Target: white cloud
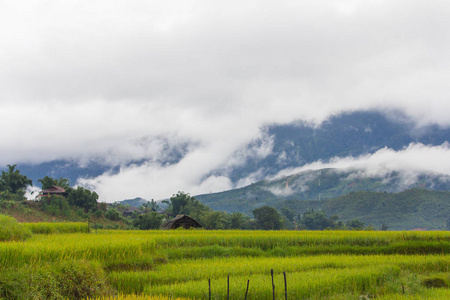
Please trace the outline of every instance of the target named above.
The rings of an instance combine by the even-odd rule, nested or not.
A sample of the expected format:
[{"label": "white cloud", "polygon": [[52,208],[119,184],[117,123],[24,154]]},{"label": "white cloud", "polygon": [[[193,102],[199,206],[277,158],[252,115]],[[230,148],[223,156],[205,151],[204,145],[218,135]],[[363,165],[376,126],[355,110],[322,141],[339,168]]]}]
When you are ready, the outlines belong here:
[{"label": "white cloud", "polygon": [[363,177],[366,176],[386,176],[393,172],[398,171],[415,176],[419,173],[432,173],[450,175],[450,144],[447,142],[439,146],[428,146],[420,143],[416,144],[411,144],[403,150],[396,151],[387,147],[379,150],[372,154],[368,154],[355,157],[335,157],[327,161],[319,161],[308,164],[298,168],[293,168],[285,169],[272,178],[287,176],[307,170],[317,170],[325,168],[347,169],[351,168],[360,170],[359,175]]},{"label": "white cloud", "polygon": [[[101,157],[105,164],[123,166],[132,161],[144,159],[150,162],[141,168],[123,168],[121,175],[102,180],[105,190],[107,181],[118,186],[133,185],[132,175],[155,181],[161,191],[169,190],[170,182],[181,181],[176,189],[191,188],[218,166],[226,166],[238,161],[232,154],[246,144],[256,139],[262,126],[299,120],[318,123],[337,112],[376,108],[384,110],[399,109],[421,124],[435,122],[443,126],[450,126],[448,80],[450,76],[450,44],[447,37],[450,30],[450,3],[443,1],[395,0],[354,1],[350,0],[302,1],[174,1],[89,1],[5,1],[0,2],[0,36],[3,42],[0,48],[0,140],[0,163],[44,162],[54,159],[76,159],[83,163]],[[156,162],[166,154],[162,139],[173,145],[192,144],[185,159],[175,166],[161,167]],[[193,179],[175,179],[174,175],[194,173]],[[226,180],[211,178],[219,186],[228,186]]]}]

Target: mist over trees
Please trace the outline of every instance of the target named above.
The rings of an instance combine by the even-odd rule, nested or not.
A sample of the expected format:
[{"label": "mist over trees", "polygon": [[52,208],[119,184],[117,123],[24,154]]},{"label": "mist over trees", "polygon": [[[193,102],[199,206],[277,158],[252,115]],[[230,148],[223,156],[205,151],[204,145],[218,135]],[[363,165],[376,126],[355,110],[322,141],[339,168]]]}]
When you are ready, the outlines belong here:
[{"label": "mist over trees", "polygon": [[[0,207],[8,207],[17,203],[33,202],[38,204],[41,209],[52,216],[68,218],[75,215],[95,221],[103,219],[121,223],[126,228],[145,229],[158,229],[163,222],[180,215],[187,215],[200,223],[207,229],[277,230],[284,229],[311,230],[373,230],[374,226],[358,219],[350,219],[340,220],[340,214],[335,214],[328,216],[325,210],[306,207],[311,204],[306,201],[301,202],[286,201],[285,206],[278,208],[266,205],[252,209],[252,217],[237,211],[230,213],[222,211],[215,211],[188,193],[179,191],[168,200],[158,203],[154,200],[147,202],[143,199],[139,198],[143,202],[142,206],[125,215],[126,211],[130,210],[130,206],[118,203],[114,204],[98,203],[99,195],[95,192],[82,187],[69,187],[69,179],[61,178],[57,179],[47,176],[38,180],[43,190],[56,186],[62,187],[65,191],[64,195],[39,195],[36,201],[26,201],[25,194],[27,187],[32,186],[32,182],[27,176],[22,174],[16,165],[8,165],[8,171],[2,171],[0,179]],[[357,204],[365,209],[374,210],[375,204],[383,208],[388,205],[389,194],[383,193],[352,193],[347,196],[323,203],[326,209],[330,209],[330,204],[349,202],[344,206],[348,209]],[[416,202],[413,198],[424,193],[420,190],[414,190],[400,194],[404,198],[408,196],[410,206]],[[442,201],[448,198],[448,193],[440,192],[431,192]],[[387,230],[392,224],[384,222],[376,225],[380,230]],[[367,203],[367,196],[375,196],[382,201],[370,198],[373,203],[370,207],[361,204]],[[446,218],[442,229],[450,229],[450,218]],[[300,213],[294,210],[301,205],[307,209]],[[395,201],[396,206],[401,202]],[[351,214],[350,210],[344,214]],[[402,210],[400,206],[397,210]]]}]

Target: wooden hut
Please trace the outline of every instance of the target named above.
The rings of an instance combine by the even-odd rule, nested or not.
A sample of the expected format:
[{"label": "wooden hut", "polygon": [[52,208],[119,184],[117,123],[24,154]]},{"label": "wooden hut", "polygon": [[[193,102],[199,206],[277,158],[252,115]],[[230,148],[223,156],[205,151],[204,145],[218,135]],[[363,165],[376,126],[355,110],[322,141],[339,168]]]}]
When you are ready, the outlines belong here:
[{"label": "wooden hut", "polygon": [[203,226],[198,222],[194,219],[186,215],[178,215],[178,216],[162,224],[161,227],[163,229],[176,229],[181,227],[186,229],[193,228],[203,228]]},{"label": "wooden hut", "polygon": [[56,195],[60,196],[67,197],[68,194],[65,189],[59,186],[51,186],[50,188],[46,189],[43,190],[38,196],[38,197],[51,196]]}]

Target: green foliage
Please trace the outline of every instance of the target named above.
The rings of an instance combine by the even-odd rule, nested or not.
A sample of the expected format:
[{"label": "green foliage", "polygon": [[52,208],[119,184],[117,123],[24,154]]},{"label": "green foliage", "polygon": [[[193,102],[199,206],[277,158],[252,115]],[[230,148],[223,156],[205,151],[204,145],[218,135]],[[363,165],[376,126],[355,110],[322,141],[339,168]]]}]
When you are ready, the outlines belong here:
[{"label": "green foliage", "polygon": [[18,241],[25,240],[31,236],[31,231],[27,228],[21,224],[17,222],[17,220],[11,217],[4,215],[0,215],[0,241]]},{"label": "green foliage", "polygon": [[442,288],[444,287],[449,288],[450,286],[450,277],[448,273],[439,273],[435,274],[431,274],[423,277],[420,283],[428,288]]},{"label": "green foliage", "polygon": [[140,229],[144,230],[153,229],[159,229],[163,218],[164,218],[164,215],[152,211],[152,212],[140,215],[139,215],[137,219],[133,221],[133,226]]},{"label": "green foliage", "polygon": [[199,219],[201,224],[207,229],[225,229],[229,228],[228,220],[227,215],[226,213],[217,211],[209,211],[203,216],[204,217]]},{"label": "green foliage", "polygon": [[299,219],[299,223],[303,229],[312,230],[316,230],[335,229],[342,228],[342,222],[339,222],[337,216],[333,216],[328,219],[324,212],[320,210],[320,211],[309,210],[304,213],[302,217]]},{"label": "green foliage", "polygon": [[121,215],[119,211],[118,212],[115,208],[111,208],[106,212],[105,217],[108,219],[114,221],[119,221],[121,219]]},{"label": "green foliage", "polygon": [[[178,192],[175,196],[174,194],[170,199],[169,205],[166,212],[169,215],[175,216],[180,214],[184,214],[189,216],[193,218],[209,229],[218,228],[226,228],[226,218],[220,213],[213,212],[210,208],[205,205],[197,200],[196,198],[192,197],[187,193],[182,192]],[[215,216],[219,219],[214,220]]]},{"label": "green foliage", "polygon": [[256,220],[257,227],[258,229],[269,230],[278,230],[283,228],[283,221],[280,215],[276,209],[272,207],[268,206],[264,206],[253,210],[253,214]]},{"label": "green foliage", "polygon": [[60,283],[61,289],[61,294],[68,299],[84,299],[102,294],[106,285],[105,282],[105,275],[99,263],[80,261],[66,261],[68,262],[63,262],[53,267],[53,273]]},{"label": "green foliage", "polygon": [[347,228],[355,230],[363,230],[365,226],[365,223],[360,221],[361,220],[355,219],[353,220],[351,220],[346,223]]},{"label": "green foliage", "polygon": [[51,177],[47,176],[46,176],[43,178],[38,180],[39,183],[41,183],[43,191],[45,189],[51,188],[53,186],[57,186],[61,187],[65,189],[69,189],[69,179],[62,178],[58,179],[55,179]]},{"label": "green foliage", "polygon": [[106,284],[104,272],[100,264],[81,260],[73,261],[69,260],[41,267],[26,266],[21,268],[3,270],[0,274],[0,298],[11,299],[83,299],[104,295],[109,291]]},{"label": "green foliage", "polygon": [[68,197],[67,197],[69,204],[82,208],[87,212],[87,211],[92,210],[96,210],[97,206],[98,195],[94,192],[92,192],[89,190],[79,186],[75,189],[70,188],[68,191]]},{"label": "green foliage", "polygon": [[24,194],[26,193],[23,191],[18,191],[17,193],[13,193],[7,190],[5,191],[0,191],[0,200],[1,202],[10,201],[17,202],[25,200]]},{"label": "green foliage", "polygon": [[248,219],[250,219],[240,212],[233,212],[233,213],[229,215],[230,223],[230,228],[233,229],[246,229],[248,226]]},{"label": "green foliage", "polygon": [[280,212],[291,222],[293,222],[296,214],[295,210],[294,210],[290,208],[285,206],[280,209]]},{"label": "green foliage", "polygon": [[[285,207],[295,211],[296,215],[305,213],[307,211],[313,209],[316,211],[322,210],[327,216],[337,215],[341,221],[346,222],[356,218],[367,224],[371,224],[376,228],[381,228],[383,222],[388,230],[408,230],[416,228],[426,228],[429,230],[443,230],[447,228],[450,230],[450,192],[446,191],[433,191],[421,189],[413,189],[398,193],[370,192],[352,192],[346,195],[330,199],[314,200],[301,200],[297,199],[286,200],[272,199],[273,206],[283,212]],[[240,200],[239,204],[222,198],[217,200],[225,205],[222,206],[212,203],[211,207],[214,209],[220,208],[229,211],[234,211],[247,212],[249,207],[260,205],[265,200],[257,201],[248,201]],[[254,191],[248,191],[245,193],[251,193]],[[237,193],[239,190],[233,190]]]},{"label": "green foliage", "polygon": [[[181,214],[184,208],[193,202],[195,202],[196,199],[192,197],[187,193],[182,192],[178,192],[175,196],[174,194],[170,199],[170,203],[172,210],[172,214],[175,216]],[[190,210],[193,209],[188,207],[187,210]]]},{"label": "green foliage", "polygon": [[[355,170],[322,169],[322,170],[305,171],[289,176],[288,181],[290,187],[286,190],[286,178],[260,181],[241,188],[218,193],[211,193],[194,196],[200,201],[214,210],[230,212],[238,211],[250,216],[252,210],[260,206],[269,205],[281,211],[284,206],[294,210],[296,214],[301,214],[310,208],[322,209],[329,215],[337,214],[344,221],[357,217],[367,224],[371,223],[378,228],[384,222],[393,230],[408,229],[423,227],[437,229],[444,229],[446,219],[450,212],[450,192],[440,192],[413,190],[414,192],[394,193],[404,188],[398,184],[401,179],[400,173],[390,173],[388,178],[382,177],[361,178]],[[420,184],[431,190],[450,191],[450,181],[445,178],[441,180],[431,177],[423,176]],[[347,202],[341,204],[333,202],[338,196],[339,202]],[[348,210],[348,214],[340,212]],[[373,206],[376,210],[370,211]],[[351,196],[352,200],[346,198]],[[287,193],[278,193],[284,191]]]},{"label": "green foliage", "polygon": [[32,185],[32,180],[28,179],[25,175],[20,174],[20,170],[16,169],[16,164],[12,165],[8,165],[8,172],[2,171],[0,179],[0,192],[8,192],[14,194],[19,194],[23,195],[28,185]]},{"label": "green foliage", "polygon": [[67,199],[64,197],[56,195],[52,195],[52,196],[43,197],[40,201],[42,202],[42,210],[54,216],[60,216],[67,217],[69,216],[71,212],[71,208]]}]

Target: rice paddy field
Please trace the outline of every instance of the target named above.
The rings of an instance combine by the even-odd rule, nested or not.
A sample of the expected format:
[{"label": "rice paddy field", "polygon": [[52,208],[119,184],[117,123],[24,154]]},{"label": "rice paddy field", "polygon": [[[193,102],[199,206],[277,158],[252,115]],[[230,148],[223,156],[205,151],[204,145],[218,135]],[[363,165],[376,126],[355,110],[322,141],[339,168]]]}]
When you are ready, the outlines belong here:
[{"label": "rice paddy field", "polygon": [[[44,285],[52,285],[43,279],[48,277],[55,281],[71,272],[82,275],[69,277],[65,282],[74,290],[72,299],[263,299],[351,299],[450,299],[450,232],[336,231],[219,231],[197,230],[153,231],[128,231],[102,230],[86,232],[86,228],[76,223],[71,231],[66,224],[58,229],[37,228],[56,225],[48,224],[34,225],[32,237],[25,241],[0,242],[0,274],[11,274],[0,276],[0,299],[55,299]],[[23,273],[24,278],[34,287],[32,291],[16,292],[7,279]]]}]

